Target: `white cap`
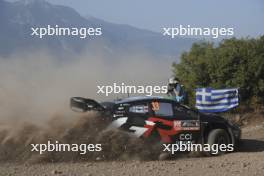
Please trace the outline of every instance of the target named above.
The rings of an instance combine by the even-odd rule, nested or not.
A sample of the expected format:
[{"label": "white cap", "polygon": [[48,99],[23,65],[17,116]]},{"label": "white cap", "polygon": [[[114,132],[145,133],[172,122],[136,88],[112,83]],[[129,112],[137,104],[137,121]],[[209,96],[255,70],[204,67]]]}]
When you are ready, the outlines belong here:
[{"label": "white cap", "polygon": [[179,81],[175,78],[173,77],[169,79],[169,84],[177,84],[178,82]]}]

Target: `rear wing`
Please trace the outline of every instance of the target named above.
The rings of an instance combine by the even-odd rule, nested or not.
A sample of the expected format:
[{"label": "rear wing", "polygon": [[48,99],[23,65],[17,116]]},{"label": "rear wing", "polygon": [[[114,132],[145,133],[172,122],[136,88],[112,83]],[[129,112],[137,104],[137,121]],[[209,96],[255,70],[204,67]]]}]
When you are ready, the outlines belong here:
[{"label": "rear wing", "polygon": [[92,99],[90,99],[79,97],[72,97],[70,100],[70,106],[73,111],[78,112],[96,111],[105,111],[105,108],[99,103]]}]

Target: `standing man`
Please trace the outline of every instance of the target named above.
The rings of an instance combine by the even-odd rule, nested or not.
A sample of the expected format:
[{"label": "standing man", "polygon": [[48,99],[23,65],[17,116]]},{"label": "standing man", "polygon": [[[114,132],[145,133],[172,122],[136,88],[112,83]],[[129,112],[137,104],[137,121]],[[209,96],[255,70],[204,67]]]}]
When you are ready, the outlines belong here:
[{"label": "standing man", "polygon": [[176,99],[176,101],[180,103],[184,102],[185,96],[184,86],[179,83],[179,79],[175,77],[173,77],[169,79],[167,94],[170,98]]}]

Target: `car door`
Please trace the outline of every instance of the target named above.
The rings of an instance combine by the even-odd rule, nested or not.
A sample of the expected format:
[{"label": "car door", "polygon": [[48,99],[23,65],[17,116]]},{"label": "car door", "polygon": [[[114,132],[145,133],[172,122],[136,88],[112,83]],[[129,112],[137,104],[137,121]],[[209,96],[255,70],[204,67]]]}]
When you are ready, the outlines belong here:
[{"label": "car door", "polygon": [[179,132],[174,129],[174,120],[173,101],[169,100],[159,99],[157,100],[152,100],[150,103],[150,111],[152,115],[146,120],[146,123],[145,128],[147,128],[147,130],[144,134],[145,137],[155,136],[157,138],[161,141],[165,143],[169,143],[173,142],[174,138],[177,134]]},{"label": "car door", "polygon": [[147,136],[145,137],[156,135],[162,142],[167,143],[173,143],[181,141],[187,142],[189,141],[196,142],[199,137],[200,127],[199,117],[198,113],[179,104],[174,101],[161,99],[163,100],[152,100],[150,103],[150,110],[152,111],[152,115],[147,119],[147,124],[144,126],[148,129],[143,136]]}]

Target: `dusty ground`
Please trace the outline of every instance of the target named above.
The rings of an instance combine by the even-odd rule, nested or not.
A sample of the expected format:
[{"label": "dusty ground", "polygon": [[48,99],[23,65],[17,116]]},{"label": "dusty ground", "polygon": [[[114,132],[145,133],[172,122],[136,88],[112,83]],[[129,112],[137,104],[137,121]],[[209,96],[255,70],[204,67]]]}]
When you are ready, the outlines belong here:
[{"label": "dusty ground", "polygon": [[38,164],[28,164],[6,163],[1,163],[0,168],[0,176],[22,175],[25,176],[35,175],[46,176],[52,175],[65,176],[81,176],[104,175],[159,175],[205,175],[203,176],[210,175],[220,176],[229,175],[263,175],[264,171],[264,122],[253,124],[243,128],[243,146],[239,151],[221,156],[215,157],[207,157],[181,158],[165,161],[142,161],[138,160],[118,161],[109,161],[87,162],[71,163],[67,162]]}]

